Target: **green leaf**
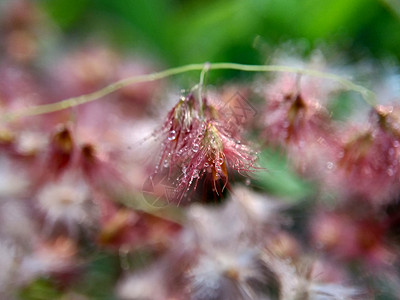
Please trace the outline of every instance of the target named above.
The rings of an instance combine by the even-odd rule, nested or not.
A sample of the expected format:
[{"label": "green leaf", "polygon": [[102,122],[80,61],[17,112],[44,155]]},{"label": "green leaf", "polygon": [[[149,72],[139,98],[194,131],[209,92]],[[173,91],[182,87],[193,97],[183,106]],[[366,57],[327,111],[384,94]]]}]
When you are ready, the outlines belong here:
[{"label": "green leaf", "polygon": [[29,285],[22,290],[21,290],[19,295],[21,300],[54,300],[58,299],[61,295],[61,293],[59,292],[51,281],[47,279],[46,279],[41,278],[34,281]]},{"label": "green leaf", "polygon": [[290,167],[285,157],[281,154],[275,151],[269,149],[263,151],[260,156],[259,159],[260,166],[266,170],[256,172],[255,179],[257,184],[266,189],[269,193],[286,198],[288,201],[297,202],[312,194],[312,188],[311,184],[300,178]]},{"label": "green leaf", "polygon": [[58,25],[65,29],[71,27],[75,26],[79,21],[82,16],[83,16],[89,5],[89,0],[81,0],[77,1],[71,0],[42,0],[42,6]]}]

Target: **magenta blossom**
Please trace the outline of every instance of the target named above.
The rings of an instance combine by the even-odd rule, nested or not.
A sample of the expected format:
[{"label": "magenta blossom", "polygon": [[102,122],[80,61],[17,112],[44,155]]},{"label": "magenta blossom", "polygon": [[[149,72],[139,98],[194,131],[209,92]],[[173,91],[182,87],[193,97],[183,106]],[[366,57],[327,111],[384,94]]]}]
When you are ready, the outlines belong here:
[{"label": "magenta blossom", "polygon": [[174,183],[176,198],[180,202],[192,184],[196,190],[199,180],[206,177],[212,182],[211,188],[218,195],[228,184],[228,176],[229,170],[234,170],[242,174],[254,170],[256,154],[249,146],[241,143],[237,136],[237,132],[232,132],[217,109],[204,99],[201,112],[193,94],[181,98],[177,105],[170,111],[162,130],[163,138],[161,153],[156,168],[155,173],[167,170],[169,177],[176,175]]}]

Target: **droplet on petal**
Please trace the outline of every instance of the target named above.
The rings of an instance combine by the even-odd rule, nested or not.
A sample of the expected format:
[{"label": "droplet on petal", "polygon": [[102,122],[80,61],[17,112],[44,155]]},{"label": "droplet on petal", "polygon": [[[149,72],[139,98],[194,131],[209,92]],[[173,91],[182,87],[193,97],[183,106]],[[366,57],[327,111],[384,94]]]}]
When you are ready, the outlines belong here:
[{"label": "droplet on petal", "polygon": [[169,163],[167,159],[165,159],[163,165],[166,169],[167,167],[168,169]]},{"label": "droplet on petal", "polygon": [[195,143],[192,145],[192,151],[196,153],[197,151],[198,153],[199,148],[199,144]]},{"label": "droplet on petal", "polygon": [[334,163],[332,162],[327,162],[326,167],[328,168],[326,169],[332,170],[334,167]]},{"label": "droplet on petal", "polygon": [[171,141],[176,139],[176,132],[175,130],[171,130],[169,133],[168,140],[169,140]]}]

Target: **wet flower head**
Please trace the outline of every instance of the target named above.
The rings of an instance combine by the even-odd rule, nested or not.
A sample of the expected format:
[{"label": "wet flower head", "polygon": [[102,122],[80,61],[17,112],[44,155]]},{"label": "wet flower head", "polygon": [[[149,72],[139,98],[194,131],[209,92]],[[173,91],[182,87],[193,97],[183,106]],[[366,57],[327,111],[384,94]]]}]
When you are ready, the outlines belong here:
[{"label": "wet flower head", "polygon": [[230,132],[230,128],[217,109],[204,98],[201,111],[194,95],[190,94],[186,97],[181,97],[178,103],[169,113],[162,129],[163,139],[160,158],[156,166],[155,173],[167,170],[169,178],[175,175],[175,191],[177,197],[180,201],[193,183],[195,190],[200,179],[206,177],[212,182],[211,189],[218,194],[228,185],[228,174],[230,170],[234,170],[242,174],[253,170],[256,158],[256,152],[239,140],[236,133]]},{"label": "wet flower head", "polygon": [[167,118],[163,126],[162,131],[163,138],[162,149],[158,164],[156,166],[156,173],[160,169],[169,167],[171,162],[177,162],[184,161],[188,152],[192,146],[193,141],[193,137],[199,130],[200,121],[197,113],[197,109],[194,97],[190,95],[186,97],[181,97],[176,106],[168,113]]}]

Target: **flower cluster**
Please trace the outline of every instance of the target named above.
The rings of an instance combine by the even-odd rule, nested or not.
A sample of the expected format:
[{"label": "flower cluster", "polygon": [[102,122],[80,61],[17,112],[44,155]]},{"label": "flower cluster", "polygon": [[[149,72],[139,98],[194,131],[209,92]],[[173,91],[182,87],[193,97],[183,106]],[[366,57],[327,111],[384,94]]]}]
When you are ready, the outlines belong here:
[{"label": "flower cluster", "polygon": [[[86,44],[63,54],[56,51],[48,56],[37,34],[52,26],[33,1],[22,0],[0,2],[0,57],[0,299],[85,300],[89,299],[164,300],[328,300],[395,299],[399,298],[400,158],[400,108],[397,94],[375,85],[377,103],[364,103],[333,82],[335,78],[346,87],[370,95],[365,89],[336,75],[327,64],[317,65],[319,71],[278,68],[274,78],[261,77],[256,84],[233,83],[213,88],[204,83],[206,68],[201,74],[200,83],[180,97],[170,96],[172,83],[154,79],[198,66],[192,65],[145,76],[150,81],[127,86],[125,78],[151,72],[155,64],[139,57],[126,57],[106,45]],[[93,98],[99,89],[105,100],[64,107],[66,103]],[[156,112],[168,98],[179,99],[170,110],[161,110],[162,118]],[[345,113],[335,110],[344,100],[355,105]],[[216,66],[239,68],[243,65],[222,63]],[[246,70],[262,70],[263,66],[246,66]],[[53,42],[58,32],[48,30]],[[81,95],[62,103],[53,101]],[[42,64],[55,57],[56,63]],[[60,109],[49,113],[46,109],[50,107]]]},{"label": "flower cluster", "polygon": [[[317,264],[323,264],[325,268],[329,265],[321,261],[309,263],[310,272],[303,272],[299,270],[302,263],[301,247],[289,234],[283,230],[281,222],[284,219],[280,215],[283,208],[278,202],[254,193],[243,187],[239,187],[232,192],[232,198],[221,207],[216,208],[192,206],[187,213],[186,229],[182,231],[173,247],[149,267],[127,277],[119,287],[119,293],[122,299],[189,299],[200,300],[219,299],[223,300],[234,299],[248,300],[255,299],[359,299],[363,296],[367,297],[366,293],[360,289],[344,285],[345,274],[332,278],[318,278]],[[291,246],[283,250],[284,240],[293,239]],[[232,221],[228,231],[226,224],[228,220]],[[158,283],[158,289],[154,291],[154,282]],[[288,253],[292,254],[288,260]]]},{"label": "flower cluster", "polygon": [[204,177],[206,181],[211,182],[211,188],[218,196],[228,184],[229,172],[235,171],[244,174],[255,170],[256,152],[245,144],[241,142],[239,134],[231,127],[227,126],[228,121],[217,107],[211,104],[205,98],[200,105],[193,93],[182,97],[169,113],[160,133],[162,140],[161,154],[155,172],[167,171],[169,177],[177,173],[175,182],[176,188],[176,198],[180,202],[192,185],[196,188],[199,181]]}]

